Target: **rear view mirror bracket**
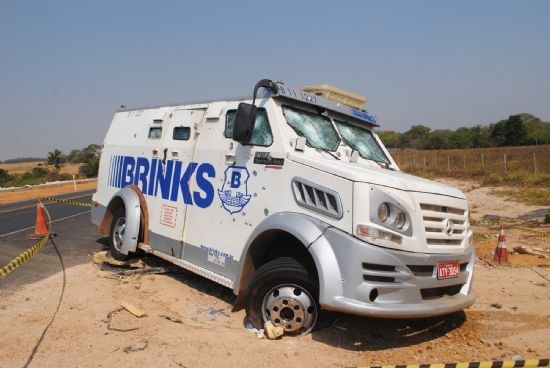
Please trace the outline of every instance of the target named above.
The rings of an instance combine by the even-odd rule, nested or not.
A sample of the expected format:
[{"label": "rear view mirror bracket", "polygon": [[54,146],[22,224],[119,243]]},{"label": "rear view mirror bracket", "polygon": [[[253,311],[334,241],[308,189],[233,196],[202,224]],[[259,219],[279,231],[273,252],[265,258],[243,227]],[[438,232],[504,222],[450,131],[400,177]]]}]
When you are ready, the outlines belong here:
[{"label": "rear view mirror bracket", "polygon": [[255,105],[257,94],[259,88],[266,88],[274,93],[278,93],[278,87],[274,82],[268,79],[262,79],[255,85],[253,93],[253,100],[252,104],[244,103],[240,103],[236,113],[232,139],[244,145],[246,145],[250,143],[255,121],[257,108]]}]

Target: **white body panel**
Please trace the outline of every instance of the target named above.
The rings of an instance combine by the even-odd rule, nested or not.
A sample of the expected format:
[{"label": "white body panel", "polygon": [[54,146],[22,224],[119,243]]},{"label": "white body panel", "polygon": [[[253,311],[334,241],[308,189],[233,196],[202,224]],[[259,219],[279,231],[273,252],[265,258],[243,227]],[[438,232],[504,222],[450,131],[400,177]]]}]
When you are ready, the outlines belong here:
[{"label": "white body panel", "polygon": [[[314,96],[305,94],[304,102],[289,94],[290,89],[284,89],[277,95],[267,94],[255,104],[266,113],[268,129],[262,127],[265,143],[244,145],[233,140],[227,127],[230,115],[236,110],[240,101],[220,101],[200,104],[117,111],[105,139],[92,218],[99,225],[106,221],[120,189],[130,186],[135,187],[137,201],[142,197],[142,211],[148,220],[146,229],[148,242],[141,247],[233,289],[236,294],[245,289],[248,278],[246,260],[249,256],[257,269],[260,256],[267,258],[274,248],[261,252],[261,239],[269,239],[273,248],[275,233],[287,242],[294,238],[309,253],[319,279],[319,301],[324,308],[354,313],[396,317],[441,314],[464,308],[473,302],[475,295],[471,290],[473,263],[467,201],[461,192],[453,188],[401,173],[377,137],[373,135],[387,161],[388,170],[368,159],[354,157],[354,150],[342,144],[333,152],[310,147],[285,120],[284,106],[296,106],[312,113],[333,107],[335,116],[343,116],[358,125],[367,114],[357,110],[346,111]],[[433,273],[427,281],[414,273],[417,267],[434,267],[446,261],[460,262],[461,277],[454,280],[437,280]],[[399,229],[376,218],[380,203],[388,203],[394,211],[402,211],[406,217],[405,225]],[[443,297],[440,306],[435,301],[423,302],[421,295],[433,295],[423,290],[438,290],[452,287],[456,295]],[[406,274],[408,281],[403,284],[398,280]],[[254,257],[249,254],[249,247],[255,247]]]}]

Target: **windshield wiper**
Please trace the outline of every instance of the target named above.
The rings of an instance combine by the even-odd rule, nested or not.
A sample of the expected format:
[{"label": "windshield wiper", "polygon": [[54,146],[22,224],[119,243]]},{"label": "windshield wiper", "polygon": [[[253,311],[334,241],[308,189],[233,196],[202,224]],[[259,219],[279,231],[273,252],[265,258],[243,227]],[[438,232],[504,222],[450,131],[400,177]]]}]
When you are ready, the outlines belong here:
[{"label": "windshield wiper", "polygon": [[334,158],[338,160],[341,160],[335,153],[325,148],[318,147],[314,147],[314,148],[323,152],[325,152],[332,156]]}]

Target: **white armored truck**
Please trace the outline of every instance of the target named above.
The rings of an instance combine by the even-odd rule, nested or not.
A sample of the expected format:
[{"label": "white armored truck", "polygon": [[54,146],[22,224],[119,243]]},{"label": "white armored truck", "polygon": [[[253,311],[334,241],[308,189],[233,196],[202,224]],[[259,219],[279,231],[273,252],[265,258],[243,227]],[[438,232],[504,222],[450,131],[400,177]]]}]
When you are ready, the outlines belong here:
[{"label": "white armored truck", "polygon": [[258,329],[269,320],[289,334],[306,334],[319,324],[322,316],[332,311],[387,318],[425,317],[446,314],[461,310],[473,304],[475,296],[472,286],[474,257],[467,199],[460,190],[401,172],[373,130],[377,125],[375,118],[338,89],[304,91],[290,88],[279,82],[261,80],[255,86],[251,100],[227,100],[132,109],[124,108],[116,112],[104,141],[97,190],[93,197],[92,222],[98,225],[99,235],[108,235],[112,255],[119,260],[139,251],[150,253],[232,289],[236,296],[234,309],[246,308],[247,316]]}]

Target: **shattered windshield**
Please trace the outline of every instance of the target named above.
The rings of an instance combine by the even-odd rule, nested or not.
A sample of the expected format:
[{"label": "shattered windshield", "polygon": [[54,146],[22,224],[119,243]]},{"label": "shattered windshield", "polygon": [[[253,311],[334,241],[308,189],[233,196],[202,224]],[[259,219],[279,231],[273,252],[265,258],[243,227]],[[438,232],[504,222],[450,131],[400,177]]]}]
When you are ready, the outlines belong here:
[{"label": "shattered windshield", "polygon": [[378,143],[370,129],[362,128],[343,121],[335,120],[336,126],[346,143],[352,147],[350,148],[357,150],[361,157],[389,165],[390,165],[390,161]]},{"label": "shattered windshield", "polygon": [[340,139],[329,118],[325,116],[313,113],[287,106],[283,106],[282,109],[287,122],[299,135],[306,138],[306,144],[311,147],[327,151],[336,151],[340,143]]}]

